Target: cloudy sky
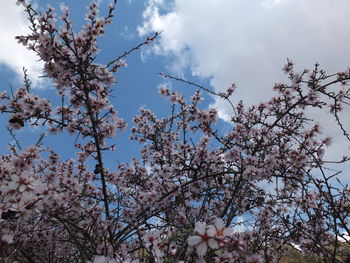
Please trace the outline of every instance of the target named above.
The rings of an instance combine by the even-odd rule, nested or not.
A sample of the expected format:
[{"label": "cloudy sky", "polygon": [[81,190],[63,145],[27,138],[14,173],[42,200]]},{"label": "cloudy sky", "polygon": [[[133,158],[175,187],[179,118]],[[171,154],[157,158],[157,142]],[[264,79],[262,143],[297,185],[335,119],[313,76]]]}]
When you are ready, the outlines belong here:
[{"label": "cloudy sky", "polygon": [[[15,5],[16,1],[12,0],[4,0],[0,9],[0,41],[1,45],[0,54],[0,65],[5,66],[10,70],[15,72],[18,79],[22,79],[23,67],[25,66],[30,70],[33,81],[37,81],[40,75],[42,64],[37,62],[37,57],[32,53],[28,51],[25,47],[18,45],[14,38],[17,35],[24,34],[29,31],[27,24],[27,19],[23,13],[23,8],[19,7]],[[1,69],[5,70],[4,68]]]},{"label": "cloudy sky", "polygon": [[[173,57],[168,66],[178,75],[188,69],[192,75],[210,79],[211,86],[217,91],[225,89],[234,81],[238,87],[237,91],[233,96],[234,101],[244,100],[248,104],[264,101],[273,95],[271,88],[275,82],[287,81],[281,70],[288,57],[294,61],[298,70],[306,68],[312,69],[316,61],[330,73],[346,70],[350,65],[350,33],[348,29],[350,12],[350,0],[252,0],[248,1],[238,0],[204,0],[200,1],[192,0],[148,0],[146,8],[143,13],[144,21],[138,29],[140,35],[146,35],[153,31],[163,31],[159,44],[153,49],[153,53],[159,56]],[[309,114],[324,126],[324,133],[334,137],[334,146],[330,149],[328,157],[339,157],[349,153],[349,145],[345,143],[334,121],[326,115],[318,113]],[[214,104],[220,109],[223,117],[227,116],[231,113],[230,108],[218,101]],[[342,116],[346,126],[350,129],[349,114],[349,108]]]},{"label": "cloudy sky", "polygon": [[[119,55],[128,48],[140,42],[154,31],[163,31],[156,45],[128,58],[128,69],[118,75],[118,95],[119,99],[116,103],[122,115],[129,121],[140,106],[148,106],[160,111],[159,99],[155,88],[162,80],[157,76],[156,72],[166,72],[189,79],[193,79],[216,90],[224,90],[234,81],[239,88],[233,96],[234,102],[243,99],[249,104],[266,100],[273,95],[271,89],[274,83],[287,80],[281,69],[289,57],[297,64],[297,69],[312,68],[315,62],[319,62],[328,72],[344,71],[350,64],[350,32],[349,28],[350,0],[127,0],[120,0],[115,22],[101,42],[102,47],[101,62],[107,62],[107,58]],[[13,36],[26,32],[26,20],[19,7],[14,5],[15,0],[2,0],[3,4],[0,10],[0,38],[2,45],[0,51],[0,81],[3,85],[16,84],[15,79],[20,79],[22,67],[27,67],[35,84],[40,74],[40,64],[33,55],[15,43]],[[73,22],[81,23],[85,6],[89,1],[65,1],[72,10]],[[349,151],[349,146],[339,139],[330,153],[340,155]],[[317,117],[327,125],[324,133],[334,135],[336,128],[334,123],[323,115]],[[42,9],[48,4],[59,7],[63,1],[47,0],[35,0],[37,7]],[[219,102],[212,101],[220,110],[223,117],[230,113],[228,108]],[[101,9],[107,4],[108,0],[101,0]]]},{"label": "cloudy sky", "polygon": [[229,86],[231,82],[236,82],[239,88],[235,97],[253,102],[268,99],[271,95],[270,90],[274,83],[285,79],[281,69],[288,57],[297,63],[298,68],[312,68],[315,62],[319,62],[323,67],[332,72],[345,69],[349,66],[350,48],[350,33],[348,29],[350,10],[350,1],[346,0],[230,0],[203,0],[199,1],[195,0],[148,0],[146,9],[143,14],[144,22],[139,28],[139,33],[143,35],[153,31],[163,31],[159,45],[154,51],[157,55],[170,56],[175,58],[171,63],[172,68],[180,72],[184,69],[189,68],[192,74],[204,77],[210,77],[212,86],[217,90],[222,90]]}]

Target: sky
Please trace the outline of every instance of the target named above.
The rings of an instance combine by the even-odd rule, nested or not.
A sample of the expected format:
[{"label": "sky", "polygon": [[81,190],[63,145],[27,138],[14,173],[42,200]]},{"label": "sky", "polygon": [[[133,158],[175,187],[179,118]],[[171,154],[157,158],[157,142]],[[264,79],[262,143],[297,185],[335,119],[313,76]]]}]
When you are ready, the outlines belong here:
[{"label": "sky", "polygon": [[[236,102],[243,99],[248,105],[268,100],[273,95],[272,88],[275,82],[289,82],[281,70],[288,58],[295,62],[298,71],[312,67],[317,62],[330,73],[346,70],[350,65],[350,32],[349,27],[350,1],[346,0],[187,0],[119,0],[114,24],[107,28],[107,35],[100,41],[102,52],[98,60],[103,63],[108,61],[141,42],[155,31],[162,31],[157,43],[132,54],[127,60],[128,68],[118,73],[117,78],[115,105],[121,116],[129,122],[140,107],[148,107],[161,115],[168,110],[167,104],[158,96],[156,86],[165,81],[158,76],[157,72],[164,72],[189,79],[216,91],[225,90],[233,81],[239,87],[231,99]],[[23,65],[27,68],[37,92],[43,95],[51,96],[50,84],[40,79],[40,62],[29,52],[15,42],[14,35],[26,33],[26,19],[14,0],[1,0],[4,2],[0,11],[0,38],[2,45],[0,51],[0,84],[7,90],[10,84],[15,87],[21,84]],[[323,133],[335,137],[333,146],[328,153],[328,158],[339,157],[349,152],[349,144],[344,141],[339,133],[335,123],[325,114],[310,112],[310,115],[324,126]],[[84,7],[89,1],[67,1],[64,3],[71,7],[73,20],[78,26],[83,20]],[[207,100],[205,106],[209,104],[218,108],[221,117],[226,121],[231,112],[229,107],[223,103],[212,98]],[[120,134],[119,145],[122,152],[134,152],[137,147],[132,146],[127,142],[128,134]],[[65,1],[43,0],[34,0],[37,7],[42,10],[48,4],[58,8]],[[173,82],[171,86],[189,94],[189,88]],[[350,129],[350,122],[346,117],[350,114],[350,110],[346,110],[342,117],[346,126]],[[102,14],[109,1],[100,0]],[[26,139],[27,133],[39,133],[39,131],[27,131],[19,135]],[[0,140],[0,145],[4,145],[7,136]]]}]

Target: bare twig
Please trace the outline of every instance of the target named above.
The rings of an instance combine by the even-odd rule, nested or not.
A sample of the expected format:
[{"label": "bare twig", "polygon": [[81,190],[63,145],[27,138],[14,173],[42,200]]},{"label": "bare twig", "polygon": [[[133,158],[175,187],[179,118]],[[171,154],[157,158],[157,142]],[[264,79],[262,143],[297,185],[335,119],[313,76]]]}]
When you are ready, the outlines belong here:
[{"label": "bare twig", "polygon": [[120,60],[121,59],[129,55],[136,50],[140,49],[142,46],[147,45],[148,45],[156,39],[161,33],[162,32],[157,32],[151,37],[147,37],[146,41],[143,42],[134,47],[129,50],[124,52],[123,54],[109,62],[106,66],[109,67]]}]

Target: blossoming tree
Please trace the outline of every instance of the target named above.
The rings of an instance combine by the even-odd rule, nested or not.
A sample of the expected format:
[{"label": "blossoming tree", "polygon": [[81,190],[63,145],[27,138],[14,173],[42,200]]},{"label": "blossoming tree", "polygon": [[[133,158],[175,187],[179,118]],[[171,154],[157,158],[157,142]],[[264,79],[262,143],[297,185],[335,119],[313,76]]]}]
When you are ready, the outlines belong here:
[{"label": "blossoming tree", "polygon": [[[176,79],[198,88],[190,99],[163,86],[159,92],[168,100],[172,110],[170,117],[158,118],[149,109],[142,109],[133,121],[131,139],[140,143],[140,160],[133,159],[130,164],[120,163],[114,171],[106,167],[104,158],[114,150],[111,140],[117,132],[126,128],[126,123],[120,118],[109,100],[115,72],[126,63],[122,60],[132,51],[156,39],[157,34],[106,65],[96,64],[95,59],[98,52],[97,39],[104,34],[105,26],[112,22],[116,0],[111,5],[105,16],[99,16],[96,2],[90,5],[85,24],[79,33],[73,32],[68,8],[64,8],[60,17],[61,27],[57,27],[55,9],[49,8],[44,12],[39,12],[23,0],[17,2],[24,5],[30,22],[31,34],[17,37],[19,42],[37,54],[44,63],[44,74],[54,83],[60,103],[56,105],[34,94],[26,76],[24,85],[11,94],[1,93],[0,111],[8,116],[8,124],[12,133],[29,125],[42,125],[52,137],[59,132],[81,135],[75,146],[77,158],[63,161],[54,150],[37,144],[20,151],[14,145],[7,154],[0,155],[0,249],[3,262],[254,262],[277,262],[284,256],[297,248],[304,253],[315,255],[327,262],[340,262],[345,257],[346,241],[339,238],[350,235],[349,221],[350,211],[349,188],[334,180],[336,175],[325,170],[324,151],[331,142],[330,138],[322,138],[319,125],[308,119],[305,112],[307,108],[329,108],[348,142],[350,138],[339,117],[339,113],[349,101],[349,88],[350,70],[329,75],[317,65],[312,71],[295,72],[291,60],[283,69],[290,79],[291,84],[275,84],[276,95],[268,102],[246,108],[242,102],[234,106],[229,99],[235,88],[234,84],[226,92],[216,93],[186,80]],[[207,92],[231,103],[233,113],[231,119],[232,129],[225,134],[217,130],[216,122],[218,117],[216,109],[200,109],[201,92]],[[171,80],[177,78],[163,75]]]}]

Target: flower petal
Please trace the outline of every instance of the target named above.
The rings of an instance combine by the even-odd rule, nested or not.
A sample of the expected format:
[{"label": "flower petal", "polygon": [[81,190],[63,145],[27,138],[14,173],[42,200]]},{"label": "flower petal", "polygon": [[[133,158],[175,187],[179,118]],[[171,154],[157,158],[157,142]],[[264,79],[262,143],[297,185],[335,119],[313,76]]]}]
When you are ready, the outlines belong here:
[{"label": "flower petal", "polygon": [[216,232],[216,228],[214,226],[210,225],[207,231],[208,236],[213,237],[215,236]]},{"label": "flower petal", "polygon": [[200,222],[196,222],[195,225],[195,229],[198,233],[202,235],[205,234],[206,230],[206,223]]},{"label": "flower petal", "polygon": [[206,263],[205,259],[203,257],[199,257],[198,259],[197,257],[196,263]]},{"label": "flower petal", "polygon": [[215,221],[215,227],[218,229],[223,229],[224,227],[224,221],[220,218],[216,218]]},{"label": "flower petal", "polygon": [[229,228],[225,228],[223,232],[224,237],[225,236],[229,236],[233,235],[234,231],[232,228],[228,227]]},{"label": "flower petal", "polygon": [[187,241],[188,241],[189,246],[195,246],[202,242],[202,238],[200,236],[196,235],[192,236],[189,236]]},{"label": "flower petal", "polygon": [[219,248],[219,245],[217,241],[213,239],[209,239],[208,244],[210,248],[215,249]]},{"label": "flower petal", "polygon": [[200,243],[196,248],[198,257],[199,256],[204,256],[206,254],[207,250],[207,243],[205,242]]}]

